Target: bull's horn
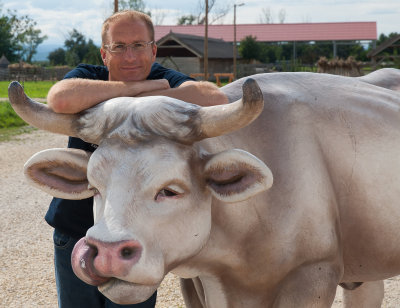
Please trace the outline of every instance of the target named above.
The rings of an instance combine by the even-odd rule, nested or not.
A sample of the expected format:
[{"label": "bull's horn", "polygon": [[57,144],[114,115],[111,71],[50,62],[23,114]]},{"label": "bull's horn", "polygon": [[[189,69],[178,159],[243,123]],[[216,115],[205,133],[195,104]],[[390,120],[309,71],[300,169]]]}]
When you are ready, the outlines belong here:
[{"label": "bull's horn", "polygon": [[79,117],[79,115],[73,114],[59,114],[52,111],[47,105],[36,102],[27,97],[22,87],[18,82],[15,81],[10,84],[8,90],[9,99],[12,106],[16,113],[27,123],[40,129],[69,136],[78,136],[74,123]]},{"label": "bull's horn", "polygon": [[248,78],[243,85],[243,98],[230,104],[206,107],[203,107],[200,112],[201,122],[201,133],[202,137],[214,137],[226,134],[244,127],[257,118],[262,111],[264,106],[263,95],[259,86],[254,79]]}]

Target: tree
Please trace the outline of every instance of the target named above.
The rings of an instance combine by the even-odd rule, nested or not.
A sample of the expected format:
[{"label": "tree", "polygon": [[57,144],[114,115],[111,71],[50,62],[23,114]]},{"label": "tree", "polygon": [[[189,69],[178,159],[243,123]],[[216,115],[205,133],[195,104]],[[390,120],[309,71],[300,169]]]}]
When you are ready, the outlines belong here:
[{"label": "tree", "polygon": [[80,63],[85,63],[98,65],[102,64],[101,56],[99,51],[99,47],[94,44],[93,40],[90,39],[87,41],[84,35],[74,28],[69,34],[69,36],[64,43],[65,49],[59,48],[50,53],[48,57],[49,60],[52,65],[66,65],[75,66]]},{"label": "tree", "polygon": [[64,49],[63,48],[59,48],[49,53],[48,57],[50,64],[54,66],[61,65],[65,65],[66,63],[66,53]]},{"label": "tree", "polygon": [[196,16],[192,15],[185,15],[180,17],[179,16],[177,24],[180,25],[193,25],[196,19]]},{"label": "tree", "polygon": [[[248,36],[240,42],[239,52],[243,59],[253,60],[257,60],[264,63],[274,63],[277,61],[288,60],[293,58],[293,51],[294,49],[293,42],[272,42],[268,43],[264,42],[257,42],[256,37]],[[296,57],[298,61],[304,64],[313,65],[318,61],[320,57],[332,58],[333,54],[332,42],[319,42],[315,43],[305,42],[296,42]],[[337,51],[337,56],[343,59],[347,59],[350,55],[359,61],[366,61],[368,60],[366,56],[367,51],[359,42],[353,41],[352,44],[339,45]]]},{"label": "tree", "polygon": [[269,7],[267,8],[262,8],[262,12],[260,16],[259,21],[261,23],[269,24],[273,23],[273,16],[270,8]]},{"label": "tree", "polygon": [[71,66],[75,66],[81,62],[87,52],[87,44],[84,35],[75,29],[73,29],[69,34],[69,39],[68,37],[66,41],[65,39],[64,45],[66,49],[66,58],[67,64]]},{"label": "tree", "polygon": [[45,35],[41,37],[41,30],[37,29],[36,28],[37,23],[27,15],[22,16],[18,16],[16,11],[12,11],[8,10],[6,15],[1,15],[0,18],[0,53],[5,55],[11,61],[23,60],[27,62],[31,62],[34,55],[37,51],[37,47],[48,37]]},{"label": "tree", "polygon": [[151,16],[151,12],[150,11],[146,11],[146,8],[143,0],[119,0],[119,10],[125,10],[130,9],[142,12],[150,16]]},{"label": "tree", "polygon": [[36,29],[32,28],[30,28],[25,32],[24,45],[23,52],[25,59],[26,62],[30,63],[32,62],[32,58],[37,51],[37,47],[46,39],[47,39],[47,36],[40,36],[41,30]]},{"label": "tree", "polygon": [[[376,43],[377,46],[381,45],[381,44],[386,42],[387,40],[391,39],[400,35],[400,34],[396,32],[393,32],[388,35],[382,34],[381,34],[378,39]],[[397,56],[400,51],[400,50],[397,43],[396,45],[391,46],[390,48],[386,48],[384,51],[384,54],[389,55],[395,55]],[[370,46],[370,49],[372,49],[372,46]]]},{"label": "tree", "polygon": [[[274,23],[274,19],[273,14],[270,8],[268,6],[267,8],[263,8],[258,22],[263,23],[269,24]],[[278,15],[279,24],[280,23],[284,23],[286,18],[286,10],[282,8],[279,12]]]},{"label": "tree", "polygon": [[382,33],[379,37],[376,43],[377,45],[378,46],[383,43],[389,39],[390,39],[399,35],[399,33],[395,32],[393,32],[388,35],[388,36]]},{"label": "tree", "polygon": [[285,9],[281,9],[279,12],[278,17],[280,23],[284,23],[286,18],[286,11]]},{"label": "tree", "polygon": [[[179,25],[192,25],[196,24],[200,25],[205,23],[205,7],[204,0],[198,0],[198,4],[197,13],[194,14],[184,15],[178,18],[177,23]],[[229,10],[234,6],[230,4],[224,4],[220,6],[216,6],[217,0],[209,0],[208,7],[208,24],[212,24],[219,20],[228,14]]]},{"label": "tree", "polygon": [[[125,10],[130,9],[142,12],[150,16],[151,16],[154,25],[158,25],[162,24],[166,15],[164,11],[160,9],[155,8],[150,10],[151,9],[146,8],[145,3],[143,0],[119,0],[118,2],[118,6],[119,10]],[[114,12],[114,2],[111,7]]]},{"label": "tree", "polygon": [[261,49],[260,54],[259,60],[264,63],[273,63],[277,60],[281,58],[282,49],[280,47],[277,43],[262,43],[260,49]]},{"label": "tree", "polygon": [[99,51],[99,46],[98,48],[90,38],[87,44],[87,51],[84,57],[82,62],[87,63],[93,64],[97,64],[98,65],[103,63],[102,60],[101,55]]},{"label": "tree", "polygon": [[261,52],[261,44],[256,41],[256,37],[254,37],[250,35],[251,36],[247,36],[242,40],[241,41],[239,47],[239,52],[242,57],[242,58],[250,60],[256,59],[254,60],[260,60]]},{"label": "tree", "polygon": [[71,50],[66,52],[65,60],[67,64],[67,65],[71,66],[75,66],[79,64],[81,62],[79,57],[77,53],[73,50]]},{"label": "tree", "polygon": [[11,24],[8,16],[1,16],[0,19],[0,53],[1,55],[5,55],[9,61],[14,62],[18,60],[18,56],[17,53],[18,49],[17,46],[14,41],[14,38],[11,31]]}]

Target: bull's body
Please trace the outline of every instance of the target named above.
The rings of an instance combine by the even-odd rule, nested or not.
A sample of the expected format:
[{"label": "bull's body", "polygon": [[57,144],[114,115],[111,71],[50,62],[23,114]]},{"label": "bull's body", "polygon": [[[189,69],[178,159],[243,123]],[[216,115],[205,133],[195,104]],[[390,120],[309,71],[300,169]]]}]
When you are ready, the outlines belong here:
[{"label": "bull's body", "polygon": [[[184,278],[184,294],[188,307],[326,307],[332,303],[338,283],[377,281],[400,274],[400,177],[400,77],[400,71],[386,70],[361,78],[349,78],[320,74],[298,73],[266,74],[252,76],[260,86],[265,102],[264,110],[252,124],[234,132],[192,144],[155,134],[129,141],[128,130],[113,131],[98,138],[103,141],[89,160],[88,171],[89,182],[103,192],[96,199],[96,225],[88,231],[89,245],[114,249],[110,243],[133,240],[130,251],[140,251],[129,265],[108,265],[115,258],[106,252],[93,262],[94,273],[85,269],[81,260],[92,260],[77,248],[77,272],[88,282],[98,285],[105,295],[118,302],[134,301],[151,295],[166,273],[171,271]],[[226,191],[227,176],[211,173],[232,156],[215,161],[207,158],[234,148],[250,152],[268,165],[275,181],[269,190],[234,199],[236,194],[242,195],[247,180]],[[163,187],[170,183],[179,186],[181,182],[186,184],[176,190],[190,191],[190,203],[150,204],[150,187]],[[242,79],[221,89],[234,101],[242,97]],[[258,162],[253,163],[244,158],[240,175],[261,168],[264,179],[270,175]],[[106,110],[113,105],[107,102],[95,108]],[[99,113],[93,113],[92,117],[104,122]],[[79,121],[82,131],[88,128]],[[119,278],[110,282],[108,276]],[[212,168],[206,167],[211,160]]]},{"label": "bull's body", "polygon": [[[227,206],[213,199],[213,231],[207,246],[190,264],[200,269],[198,273],[206,289],[215,289],[217,278],[224,277],[218,289],[223,290],[228,307],[267,307],[275,302],[280,295],[285,301],[288,294],[292,293],[300,307],[307,307],[311,303],[301,301],[299,293],[311,292],[316,296],[326,296],[329,286],[331,291],[329,297],[333,301],[335,285],[339,282],[364,282],[384,279],[400,273],[400,230],[400,95],[389,90],[372,86],[359,80],[328,75],[288,74],[253,76],[263,91],[265,104],[263,113],[250,125],[229,135],[202,141],[201,145],[213,153],[232,148],[243,149],[257,156],[269,166],[274,176],[274,184],[269,190],[254,197],[248,201]],[[233,100],[240,98],[241,90],[236,83],[222,89]],[[208,286],[206,273],[215,278]],[[400,90],[400,73],[395,80]],[[235,256],[230,264],[227,252]],[[210,298],[209,303],[220,302]],[[215,256],[216,246],[220,254]]]}]

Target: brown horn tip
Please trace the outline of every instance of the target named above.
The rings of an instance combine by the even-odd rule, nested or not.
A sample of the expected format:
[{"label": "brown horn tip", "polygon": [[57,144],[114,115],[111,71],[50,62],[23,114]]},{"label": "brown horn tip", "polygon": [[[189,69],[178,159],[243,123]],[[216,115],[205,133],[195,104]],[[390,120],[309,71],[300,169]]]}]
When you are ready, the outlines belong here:
[{"label": "brown horn tip", "polygon": [[17,81],[13,81],[9,84],[8,91],[8,95],[10,100],[16,101],[18,96],[22,95],[26,96],[23,89],[22,85]]},{"label": "brown horn tip", "polygon": [[244,106],[244,108],[254,108],[258,109],[255,105],[260,105],[261,109],[263,108],[263,94],[258,84],[254,79],[250,78],[249,78],[243,83],[242,88],[243,94],[243,98],[242,102]]},{"label": "brown horn tip", "polygon": [[257,82],[253,78],[249,78],[242,84],[242,89],[243,95],[241,99],[229,104],[205,107],[202,107],[199,113],[201,118],[201,134],[199,135],[197,141],[205,138],[220,136],[232,132],[248,125],[258,117],[262,111],[264,106],[263,94]]}]

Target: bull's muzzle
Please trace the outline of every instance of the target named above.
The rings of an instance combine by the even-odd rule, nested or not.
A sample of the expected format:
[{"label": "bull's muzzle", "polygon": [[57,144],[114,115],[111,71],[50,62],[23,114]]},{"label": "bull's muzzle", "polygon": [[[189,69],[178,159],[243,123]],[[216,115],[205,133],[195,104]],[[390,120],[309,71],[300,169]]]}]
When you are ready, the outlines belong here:
[{"label": "bull's muzzle", "polygon": [[110,242],[104,242],[91,238],[82,238],[75,246],[73,250],[71,259],[73,271],[77,276],[78,278],[91,285],[98,286],[107,282],[113,277],[121,279],[128,274],[133,266],[139,261],[142,250],[142,246],[137,241],[127,240],[109,243]]}]

